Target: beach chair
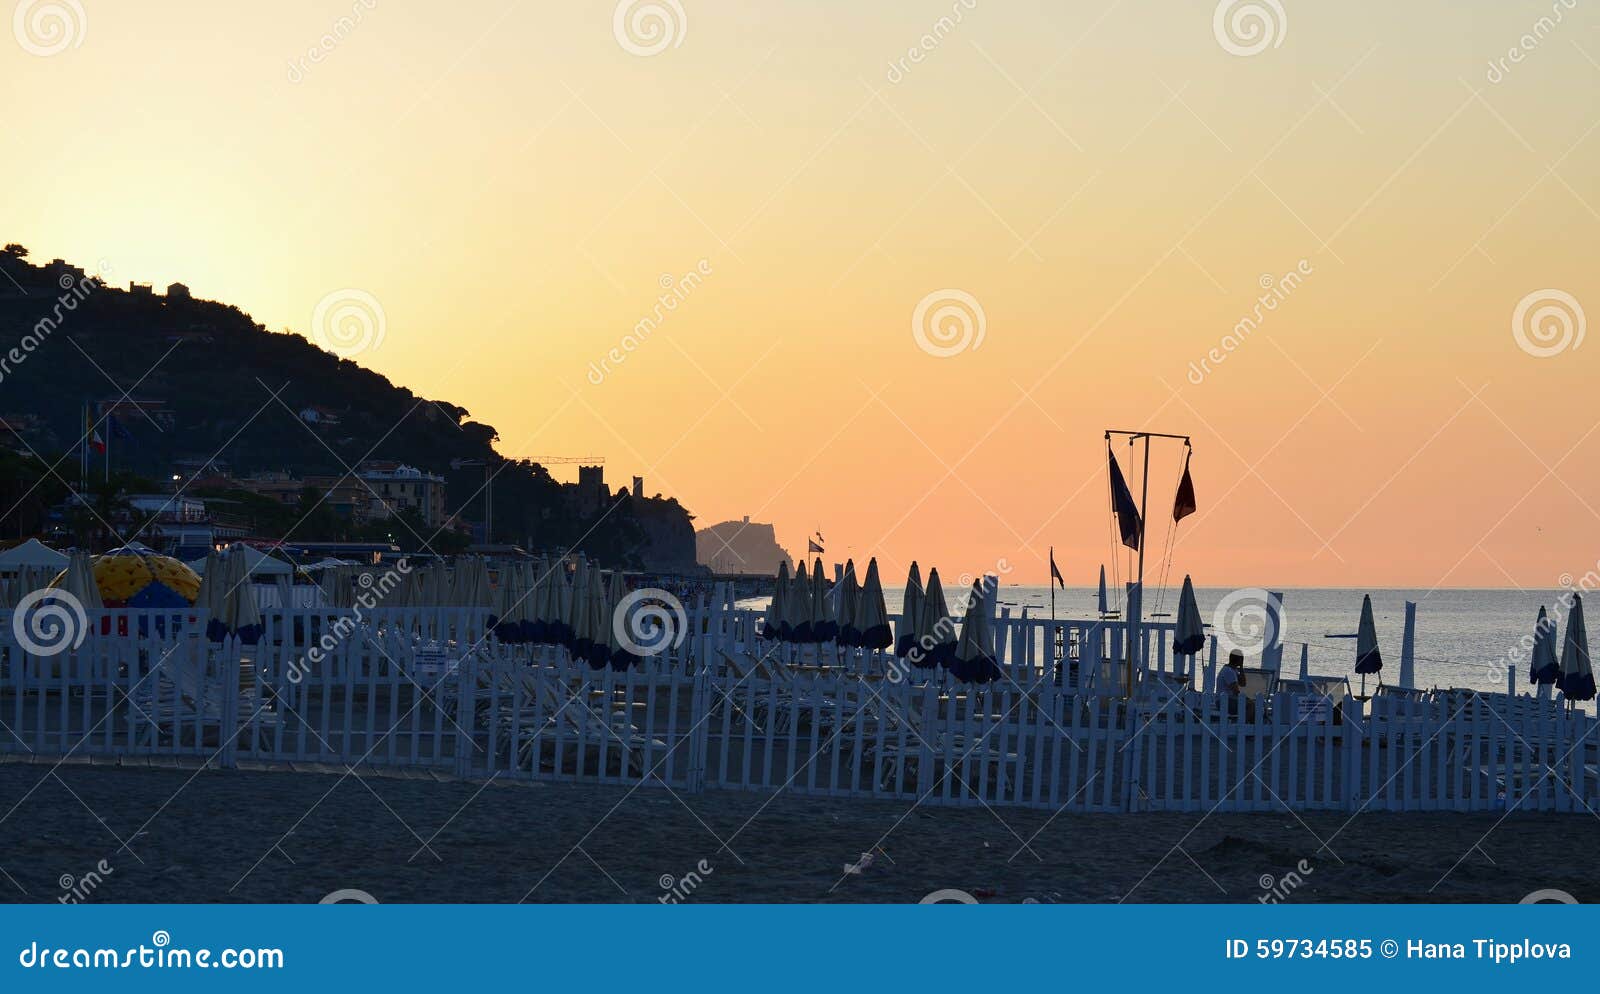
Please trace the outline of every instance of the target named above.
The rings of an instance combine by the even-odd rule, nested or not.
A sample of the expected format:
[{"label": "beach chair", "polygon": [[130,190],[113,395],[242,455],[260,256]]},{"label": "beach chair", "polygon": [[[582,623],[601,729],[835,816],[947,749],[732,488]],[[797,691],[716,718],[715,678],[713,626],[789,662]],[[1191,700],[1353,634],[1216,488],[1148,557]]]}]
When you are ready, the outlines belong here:
[{"label": "beach chair", "polygon": [[[1007,790],[1008,772],[1018,762],[1018,752],[1000,749],[994,725],[986,725],[973,735],[964,728],[954,728],[937,718],[929,724],[915,706],[899,708],[886,706],[882,709],[884,726],[868,743],[865,758],[873,765],[875,782],[880,789],[893,790],[902,776],[907,789],[925,793],[933,789],[933,783],[923,784],[921,764],[925,755],[936,765],[947,759],[954,766],[970,769],[987,767],[986,780],[992,785],[995,798],[1003,797]],[[904,748],[899,741],[901,728],[907,733]],[[961,778],[976,793],[972,778]],[[951,704],[951,698],[941,696],[941,702]],[[953,770],[946,769],[944,776],[954,776]]]},{"label": "beach chair", "polygon": [[[719,648],[717,652],[738,690],[713,687],[718,696],[717,705],[729,705],[744,709],[740,699],[754,698],[755,713],[746,717],[754,719],[757,729],[765,729],[776,735],[786,734],[796,714],[796,731],[810,731],[813,715],[819,715],[818,727],[826,731],[832,731],[834,716],[843,711],[848,722],[858,708],[853,705],[842,707],[837,695],[829,695],[816,688],[814,680],[799,675],[774,655],[755,657],[743,652],[728,652]],[[744,689],[754,684],[753,692]]]},{"label": "beach chair", "polygon": [[492,667],[506,701],[496,717],[516,763],[534,771],[564,772],[556,768],[558,751],[571,758],[574,773],[581,774],[585,767],[584,756],[593,752],[598,769],[600,756],[615,756],[620,777],[645,774],[645,750],[666,750],[665,742],[639,730],[633,723],[630,709],[612,706],[602,699],[597,709],[588,682],[579,678],[577,688],[569,687],[560,673],[535,670],[517,662]]}]

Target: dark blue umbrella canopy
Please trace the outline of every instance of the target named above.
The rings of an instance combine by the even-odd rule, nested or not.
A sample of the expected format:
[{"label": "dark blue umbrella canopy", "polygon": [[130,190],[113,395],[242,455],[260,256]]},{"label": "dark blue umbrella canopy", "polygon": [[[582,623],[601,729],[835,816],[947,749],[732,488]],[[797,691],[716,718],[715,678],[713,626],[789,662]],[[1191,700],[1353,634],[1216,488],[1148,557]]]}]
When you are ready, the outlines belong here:
[{"label": "dark blue umbrella canopy", "polygon": [[835,589],[834,618],[836,626],[836,640],[840,646],[857,647],[861,646],[861,632],[858,621],[860,590],[853,559],[847,559],[842,579]]},{"label": "dark blue umbrella canopy", "polygon": [[869,650],[887,650],[894,642],[889,623],[876,558],[869,560],[865,581],[861,590],[856,620],[860,633],[859,646]]},{"label": "dark blue umbrella canopy", "polygon": [[798,561],[795,577],[789,586],[789,599],[786,605],[784,636],[786,640],[796,643],[807,643],[815,641],[812,635],[813,629],[811,618],[811,594],[806,561],[802,559]]},{"label": "dark blue umbrella canopy", "polygon": [[980,584],[975,581],[970,592],[960,638],[956,646],[949,668],[952,674],[961,681],[981,684],[992,682],[1002,675],[994,654],[993,630],[988,619],[988,605]]},{"label": "dark blue umbrella canopy", "polygon": [[1382,667],[1382,657],[1378,646],[1370,596],[1364,594],[1357,636],[1357,656],[1355,672],[1359,674],[1369,674],[1381,672]]},{"label": "dark blue umbrella canopy", "polygon": [[920,668],[931,668],[935,666],[948,666],[953,659],[955,647],[953,624],[943,592],[937,568],[931,568],[917,628],[919,644],[911,655],[914,664]]},{"label": "dark blue umbrella canopy", "polygon": [[1535,685],[1553,685],[1558,682],[1560,674],[1560,665],[1556,655],[1556,633],[1554,623],[1549,620],[1545,607],[1541,605],[1539,609],[1530,664],[1530,682]]},{"label": "dark blue umbrella canopy", "polygon": [[903,597],[901,619],[895,644],[895,654],[902,658],[908,656],[917,642],[919,625],[926,597],[918,564],[912,561]]},{"label": "dark blue umbrella canopy", "polygon": [[1186,575],[1180,595],[1175,626],[1173,652],[1179,655],[1192,655],[1197,653],[1205,646],[1205,635],[1191,578]]},{"label": "dark blue umbrella canopy", "polygon": [[1561,658],[1559,688],[1568,700],[1577,701],[1593,700],[1596,695],[1596,685],[1589,651],[1580,595],[1573,594],[1573,603],[1569,617]]}]

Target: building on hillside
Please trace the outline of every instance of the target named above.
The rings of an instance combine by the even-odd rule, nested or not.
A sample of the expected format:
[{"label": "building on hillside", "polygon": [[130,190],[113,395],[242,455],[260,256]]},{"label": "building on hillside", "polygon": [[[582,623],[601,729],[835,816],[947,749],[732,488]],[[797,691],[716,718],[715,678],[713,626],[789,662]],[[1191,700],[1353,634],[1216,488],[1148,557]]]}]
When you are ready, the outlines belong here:
[{"label": "building on hillside", "polygon": [[608,503],[610,495],[605,484],[603,465],[584,466],[580,465],[578,470],[579,476],[577,483],[568,487],[567,491],[572,505],[580,516],[588,517],[597,513]]},{"label": "building on hillside", "polygon": [[192,559],[205,554],[217,541],[205,501],[191,497],[169,494],[130,494],[126,498],[131,511],[130,518],[137,519],[140,524],[149,521],[139,536],[139,541],[158,551],[184,559]]},{"label": "building on hillside", "polygon": [[428,527],[438,527],[445,522],[446,483],[442,477],[402,463],[379,461],[363,463],[355,473],[360,482],[391,514],[409,510],[415,512]]}]

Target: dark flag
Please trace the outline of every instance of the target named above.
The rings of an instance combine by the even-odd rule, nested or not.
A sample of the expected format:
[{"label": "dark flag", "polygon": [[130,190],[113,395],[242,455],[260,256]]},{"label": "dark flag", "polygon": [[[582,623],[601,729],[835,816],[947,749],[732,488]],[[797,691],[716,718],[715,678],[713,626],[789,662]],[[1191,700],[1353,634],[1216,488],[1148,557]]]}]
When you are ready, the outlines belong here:
[{"label": "dark flag", "polygon": [[1184,470],[1177,491],[1173,514],[1175,523],[1180,521],[1197,510],[1197,505],[1192,478],[1189,467],[1189,454],[1186,454]]},{"label": "dark flag", "polygon": [[1050,550],[1050,571],[1051,579],[1062,589],[1064,589],[1064,579],[1053,557],[1053,546]]},{"label": "dark flag", "polygon": [[1131,549],[1138,550],[1140,546],[1141,524],[1139,512],[1114,455],[1108,447],[1108,454],[1112,504],[1118,522],[1122,544]]},{"label": "dark flag", "polygon": [[824,548],[814,540],[808,538],[808,554],[821,554],[825,552]]}]

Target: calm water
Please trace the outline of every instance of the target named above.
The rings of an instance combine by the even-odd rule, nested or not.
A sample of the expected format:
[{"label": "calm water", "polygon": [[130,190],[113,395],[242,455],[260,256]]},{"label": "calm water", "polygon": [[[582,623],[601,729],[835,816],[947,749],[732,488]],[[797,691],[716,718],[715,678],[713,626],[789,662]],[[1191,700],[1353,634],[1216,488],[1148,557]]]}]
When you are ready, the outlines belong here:
[{"label": "calm water", "polygon": [[[1456,686],[1505,691],[1507,666],[1516,669],[1518,692],[1525,690],[1531,637],[1541,603],[1555,615],[1564,591],[1372,589],[1283,589],[1284,670],[1298,672],[1301,642],[1309,646],[1309,670],[1316,675],[1350,675],[1354,686],[1355,639],[1326,639],[1327,634],[1351,634],[1357,628],[1362,594],[1371,594],[1386,679],[1397,682],[1406,600],[1416,601],[1416,684],[1423,688]],[[1049,616],[1050,593],[1046,587],[1002,586],[998,598],[1016,616],[1026,606],[1030,617]],[[1072,587],[1055,592],[1057,618],[1093,618],[1097,591]],[[1218,606],[1237,591],[1233,588],[1196,588],[1197,600],[1209,632],[1225,620],[1217,617]],[[1258,627],[1263,614],[1260,600],[1243,595],[1234,598],[1233,623]],[[1176,612],[1177,590],[1168,588],[1158,607],[1155,590],[1151,590],[1145,612]],[[901,584],[885,590],[888,612],[898,614],[902,597]],[[1565,616],[1558,616],[1558,636],[1565,637]],[[947,588],[948,599],[957,593]]]}]

